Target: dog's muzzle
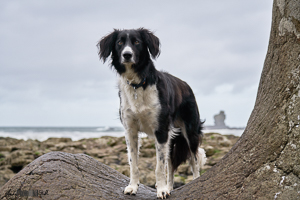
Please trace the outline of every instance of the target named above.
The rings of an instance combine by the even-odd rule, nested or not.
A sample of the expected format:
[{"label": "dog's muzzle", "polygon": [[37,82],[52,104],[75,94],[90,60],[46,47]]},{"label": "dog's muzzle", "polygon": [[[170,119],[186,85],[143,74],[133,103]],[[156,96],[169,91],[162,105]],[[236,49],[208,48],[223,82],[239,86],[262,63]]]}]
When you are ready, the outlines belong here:
[{"label": "dog's muzzle", "polygon": [[125,52],[124,52],[122,56],[123,56],[125,62],[129,62],[132,61],[133,54],[131,52],[127,51]]}]

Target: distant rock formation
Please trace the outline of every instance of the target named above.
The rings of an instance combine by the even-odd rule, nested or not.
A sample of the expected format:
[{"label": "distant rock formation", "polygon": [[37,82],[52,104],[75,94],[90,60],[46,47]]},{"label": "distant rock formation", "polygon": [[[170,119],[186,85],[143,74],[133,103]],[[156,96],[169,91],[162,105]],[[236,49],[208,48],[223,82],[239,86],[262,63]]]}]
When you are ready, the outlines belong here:
[{"label": "distant rock formation", "polygon": [[205,129],[227,129],[230,127],[226,126],[225,121],[226,117],[225,112],[221,110],[219,114],[214,115],[214,125],[212,126],[205,126]]},{"label": "distant rock formation", "polygon": [[226,116],[224,111],[220,111],[220,113],[215,115],[214,114],[214,118],[215,122],[214,120],[215,125],[213,126],[216,128],[227,128],[227,125],[226,127],[225,122]]}]

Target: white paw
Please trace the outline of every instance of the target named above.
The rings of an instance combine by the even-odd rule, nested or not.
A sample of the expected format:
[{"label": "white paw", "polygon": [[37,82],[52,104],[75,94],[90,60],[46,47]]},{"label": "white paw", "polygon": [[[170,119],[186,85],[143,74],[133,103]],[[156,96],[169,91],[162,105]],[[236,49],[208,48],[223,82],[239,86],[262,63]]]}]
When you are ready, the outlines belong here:
[{"label": "white paw", "polygon": [[160,189],[158,187],[157,190],[157,198],[160,199],[165,199],[170,196],[170,191],[171,190],[167,189],[167,187],[164,187]]},{"label": "white paw", "polygon": [[136,194],[138,189],[138,185],[128,185],[124,190],[124,194],[135,195]]}]

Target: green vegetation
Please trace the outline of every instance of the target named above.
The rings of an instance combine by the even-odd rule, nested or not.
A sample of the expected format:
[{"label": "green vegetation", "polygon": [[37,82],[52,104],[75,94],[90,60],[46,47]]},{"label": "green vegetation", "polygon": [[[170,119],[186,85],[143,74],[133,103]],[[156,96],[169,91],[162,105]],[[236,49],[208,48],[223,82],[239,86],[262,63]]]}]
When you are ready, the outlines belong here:
[{"label": "green vegetation", "polygon": [[218,149],[214,149],[214,154],[219,153],[222,151]]}]

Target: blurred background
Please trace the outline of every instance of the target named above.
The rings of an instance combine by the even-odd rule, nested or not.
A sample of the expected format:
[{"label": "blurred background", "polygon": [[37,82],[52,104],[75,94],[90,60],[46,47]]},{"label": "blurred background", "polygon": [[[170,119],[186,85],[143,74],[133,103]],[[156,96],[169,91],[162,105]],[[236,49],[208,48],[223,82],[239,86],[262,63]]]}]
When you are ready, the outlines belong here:
[{"label": "blurred background", "polygon": [[[258,0],[248,1],[231,0],[199,1],[156,1],[124,1],[68,0],[62,1],[26,0],[0,1],[0,136],[8,137],[47,139],[47,133],[53,135],[53,130],[45,127],[61,127],[55,131],[58,136],[66,136],[66,131],[81,135],[73,138],[101,136],[98,132],[122,132],[122,126],[118,118],[119,99],[117,92],[117,75],[109,66],[109,61],[105,63],[99,60],[96,44],[104,36],[115,29],[130,29],[144,27],[150,29],[161,39],[161,55],[154,61],[157,69],[166,71],[186,81],[192,88],[195,94],[202,119],[207,127],[215,125],[215,115],[222,111],[226,113],[226,128],[241,128],[245,127],[254,105],[261,72],[267,50],[271,22],[272,0],[262,1]],[[84,129],[60,129],[63,127],[84,127]],[[36,133],[44,132],[44,136],[37,137]],[[39,130],[27,127],[44,127]],[[92,134],[82,136],[81,132]]]}]

